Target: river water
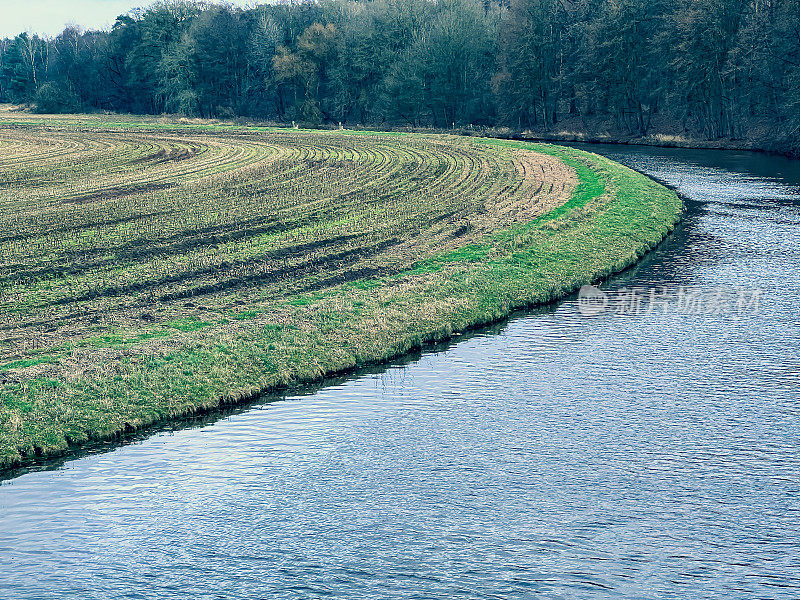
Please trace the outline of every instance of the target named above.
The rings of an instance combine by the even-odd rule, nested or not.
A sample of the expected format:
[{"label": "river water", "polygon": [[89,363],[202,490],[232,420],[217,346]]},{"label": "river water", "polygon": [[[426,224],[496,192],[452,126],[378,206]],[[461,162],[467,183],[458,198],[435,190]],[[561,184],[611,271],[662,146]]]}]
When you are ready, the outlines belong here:
[{"label": "river water", "polygon": [[800,164],[779,158],[745,153],[591,146],[595,150],[669,182],[690,198],[685,220],[673,236],[640,264],[595,292],[593,303],[573,298],[386,369],[252,407],[210,423],[157,434],[137,443],[68,461],[55,470],[26,473],[0,485],[0,597],[5,598],[667,598],[799,598],[800,589]]}]

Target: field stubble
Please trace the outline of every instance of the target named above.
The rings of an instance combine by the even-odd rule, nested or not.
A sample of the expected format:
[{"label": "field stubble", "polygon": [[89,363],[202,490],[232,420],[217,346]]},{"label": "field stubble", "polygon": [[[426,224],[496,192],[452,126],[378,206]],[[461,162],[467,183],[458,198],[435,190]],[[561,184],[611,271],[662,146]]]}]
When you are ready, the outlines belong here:
[{"label": "field stubble", "polygon": [[663,238],[677,220],[681,205],[674,193],[601,157],[558,147],[438,136],[282,130],[91,118],[40,121],[21,116],[0,121],[0,467],[55,454],[94,439],[107,439],[161,421],[252,397],[261,391],[392,358],[427,341],[445,338],[457,331],[501,318],[512,309],[552,300],[586,282],[626,267]]}]

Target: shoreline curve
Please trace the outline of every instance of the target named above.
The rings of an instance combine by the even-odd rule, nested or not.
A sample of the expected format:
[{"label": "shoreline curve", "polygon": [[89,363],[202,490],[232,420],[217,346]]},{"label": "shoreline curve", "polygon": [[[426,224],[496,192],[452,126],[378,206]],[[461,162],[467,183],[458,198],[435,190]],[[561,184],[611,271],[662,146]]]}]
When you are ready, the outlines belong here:
[{"label": "shoreline curve", "polygon": [[[220,381],[193,396],[184,389],[193,378],[207,376],[214,361],[206,346],[183,355],[179,352],[167,363],[145,366],[158,381],[161,397],[168,397],[170,390],[182,390],[177,402],[167,401],[153,410],[115,417],[103,429],[54,432],[27,447],[0,445],[0,474],[71,454],[97,442],[120,439],[161,426],[169,422],[253,402],[263,396],[358,372],[362,369],[390,362],[468,331],[506,320],[512,313],[555,302],[577,291],[582,285],[596,283],[631,267],[672,233],[683,212],[683,201],[675,192],[651,178],[598,155],[571,148],[541,144],[484,138],[473,140],[476,144],[526,150],[554,156],[576,171],[579,181],[569,201],[534,219],[492,233],[466,251],[449,252],[423,259],[398,275],[369,278],[343,284],[331,294],[310,300],[309,319],[289,336],[294,344],[302,342],[283,364],[292,366],[257,372],[269,344],[276,344],[275,331],[255,321],[236,343],[238,364],[230,369],[225,387],[233,392],[211,395],[212,389],[219,389]],[[344,303],[360,302],[363,310],[352,312],[341,308]],[[336,329],[323,328],[333,313],[339,315]],[[190,377],[177,375],[187,363],[196,366]],[[144,390],[151,379],[140,369],[138,383]],[[371,301],[386,289],[401,290],[386,294],[377,304]],[[232,383],[230,373],[239,373],[240,386]],[[103,389],[120,392],[124,386],[118,384]],[[266,330],[273,340],[263,338]]]}]

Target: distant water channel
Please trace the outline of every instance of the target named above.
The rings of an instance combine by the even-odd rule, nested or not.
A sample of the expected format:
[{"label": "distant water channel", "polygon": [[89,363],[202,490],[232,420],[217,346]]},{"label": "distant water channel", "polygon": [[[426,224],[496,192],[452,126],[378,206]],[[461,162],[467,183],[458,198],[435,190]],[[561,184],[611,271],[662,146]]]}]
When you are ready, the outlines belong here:
[{"label": "distant water channel", "polygon": [[692,200],[679,231],[640,265],[605,286],[591,301],[571,299],[403,363],[301,395],[286,396],[196,427],[157,434],[134,444],[68,461],[55,470],[27,473],[0,484],[0,598],[361,598],[570,598],[786,598],[800,598],[800,163],[749,153],[590,146],[594,150],[671,183]]}]

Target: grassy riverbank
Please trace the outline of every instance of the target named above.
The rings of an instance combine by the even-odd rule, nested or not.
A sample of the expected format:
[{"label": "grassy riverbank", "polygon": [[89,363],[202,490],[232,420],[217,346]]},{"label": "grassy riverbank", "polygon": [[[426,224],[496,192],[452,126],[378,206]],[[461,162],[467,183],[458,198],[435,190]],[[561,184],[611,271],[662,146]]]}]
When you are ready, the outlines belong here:
[{"label": "grassy riverbank", "polygon": [[578,131],[561,131],[557,132],[537,133],[526,132],[521,134],[514,134],[517,139],[558,144],[564,143],[610,144],[628,146],[645,146],[661,148],[677,148],[686,149],[739,151],[774,154],[794,159],[800,158],[800,148],[786,140],[774,140],[770,138],[752,139],[739,139],[721,138],[712,140],[684,135],[655,133],[644,136],[600,134],[591,134]]},{"label": "grassy riverbank", "polygon": [[0,124],[0,142],[6,158],[0,188],[5,214],[1,224],[3,340],[0,363],[0,468],[63,452],[92,440],[115,438],[151,424],[251,398],[262,392],[395,358],[415,347],[505,317],[513,310],[557,299],[587,283],[628,267],[664,238],[678,220],[682,206],[674,192],[614,162],[581,151],[542,144],[452,137],[225,127],[212,124],[70,117],[46,122],[24,119]]}]

